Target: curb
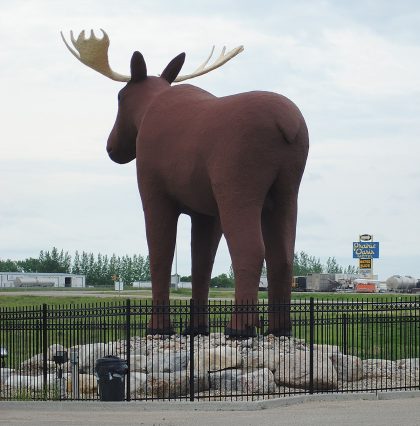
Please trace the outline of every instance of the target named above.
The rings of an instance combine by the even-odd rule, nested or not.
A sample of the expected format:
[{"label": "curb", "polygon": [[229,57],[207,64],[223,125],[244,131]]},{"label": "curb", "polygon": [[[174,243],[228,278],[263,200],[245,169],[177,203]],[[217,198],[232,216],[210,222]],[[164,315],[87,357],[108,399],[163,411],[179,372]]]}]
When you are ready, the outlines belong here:
[{"label": "curb", "polygon": [[420,398],[420,391],[392,391],[388,392],[353,394],[325,394],[292,396],[268,400],[254,401],[196,401],[192,402],[186,401],[152,401],[112,402],[90,401],[6,401],[0,402],[1,409],[9,409],[55,411],[70,410],[85,411],[113,411],[119,408],[132,411],[255,411],[295,405],[311,402],[324,402],[365,400],[370,401],[394,400],[416,398]]}]

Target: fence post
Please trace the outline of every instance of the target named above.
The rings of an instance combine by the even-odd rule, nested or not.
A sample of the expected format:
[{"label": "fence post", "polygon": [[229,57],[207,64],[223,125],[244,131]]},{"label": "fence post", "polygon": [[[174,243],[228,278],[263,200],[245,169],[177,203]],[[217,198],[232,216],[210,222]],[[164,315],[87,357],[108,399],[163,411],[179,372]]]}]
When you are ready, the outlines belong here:
[{"label": "fence post", "polygon": [[43,363],[43,386],[44,400],[47,400],[48,380],[48,368],[47,364],[48,360],[48,341],[47,343],[48,333],[47,319],[48,309],[47,304],[42,304],[42,341]]},{"label": "fence post", "polygon": [[189,382],[190,392],[190,401],[194,401],[194,323],[195,325],[194,316],[194,301],[191,297],[190,302],[189,322],[189,326],[190,334],[189,332],[190,342],[189,348],[190,366]]},{"label": "fence post", "polygon": [[70,349],[70,355],[71,375],[72,395],[72,399],[77,401],[80,397],[79,386],[79,351],[78,347],[73,347],[71,348]]},{"label": "fence post", "polygon": [[126,356],[127,360],[126,360],[128,368],[127,377],[126,398],[127,402],[131,400],[131,387],[130,374],[131,370],[130,361],[131,352],[130,348],[131,338],[131,304],[130,299],[127,299],[126,304]]},{"label": "fence post", "polygon": [[309,335],[310,340],[309,344],[310,354],[309,377],[309,393],[312,394],[314,393],[314,332],[315,327],[314,308],[314,299],[312,296],[310,299],[310,337]]},{"label": "fence post", "polygon": [[343,355],[347,355],[347,315],[345,314],[343,314],[343,320],[342,327],[343,325],[342,336],[342,351]]}]

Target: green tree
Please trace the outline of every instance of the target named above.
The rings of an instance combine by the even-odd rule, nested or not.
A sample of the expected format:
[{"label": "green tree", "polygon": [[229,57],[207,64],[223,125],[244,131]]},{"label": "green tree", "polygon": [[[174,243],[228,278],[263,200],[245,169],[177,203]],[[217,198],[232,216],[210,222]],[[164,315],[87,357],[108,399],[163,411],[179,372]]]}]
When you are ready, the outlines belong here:
[{"label": "green tree", "polygon": [[78,251],[76,251],[74,257],[73,263],[72,265],[71,272],[74,274],[80,274],[81,272],[80,257]]},{"label": "green tree", "polygon": [[326,265],[324,269],[323,267],[324,272],[329,273],[343,273],[343,269],[337,262],[335,258],[336,257],[329,257],[326,262]]},{"label": "green tree", "polygon": [[210,282],[210,286],[213,287],[230,288],[234,287],[234,280],[230,278],[224,273],[212,278]]},{"label": "green tree", "polygon": [[303,276],[307,275],[311,273],[323,273],[323,267],[319,258],[313,257],[302,251],[299,253],[295,253],[294,259],[294,263],[293,272],[294,276]]},{"label": "green tree", "polygon": [[32,258],[27,258],[27,259],[20,261],[16,262],[20,271],[23,272],[41,272],[41,264],[39,260],[40,259]]},{"label": "green tree", "polygon": [[11,260],[12,259],[2,260],[0,258],[0,272],[19,272],[19,267],[18,262]]}]

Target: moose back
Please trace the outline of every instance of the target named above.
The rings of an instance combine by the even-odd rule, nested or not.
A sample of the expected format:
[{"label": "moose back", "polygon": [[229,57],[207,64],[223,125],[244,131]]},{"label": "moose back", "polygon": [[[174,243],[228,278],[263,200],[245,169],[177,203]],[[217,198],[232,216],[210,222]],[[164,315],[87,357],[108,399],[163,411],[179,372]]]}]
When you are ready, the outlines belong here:
[{"label": "moose back", "polygon": [[[186,55],[180,54],[170,62],[159,77],[149,76],[143,56],[135,51],[131,60],[131,76],[121,76],[110,69],[107,57],[109,40],[105,32],[101,40],[92,35],[86,39],[82,31],[77,40],[71,35],[76,52],[65,42],[67,46],[80,61],[110,78],[128,82],[118,95],[119,105],[117,117],[107,143],[107,151],[113,161],[123,164],[136,159],[138,184],[143,205],[151,268],[153,309],[148,328],[150,334],[174,334],[168,309],[171,268],[175,249],[177,223],[180,213],[191,216],[192,298],[195,306],[202,307],[207,304],[212,267],[221,235],[225,236],[231,257],[235,280],[235,311],[225,329],[226,334],[233,337],[255,336],[258,317],[251,307],[257,303],[259,282],[264,258],[267,268],[269,306],[268,332],[277,335],[291,335],[291,324],[289,311],[296,227],[298,192],[308,153],[308,131],[302,114],[292,102],[279,94],[257,91],[222,97],[217,97],[195,86],[187,84],[172,86],[173,82],[195,77],[218,67],[241,51],[242,47],[223,53],[215,63],[206,67],[207,63],[190,75],[178,76]],[[188,325],[184,333],[205,334],[209,332],[207,315],[196,315],[194,323]]]}]

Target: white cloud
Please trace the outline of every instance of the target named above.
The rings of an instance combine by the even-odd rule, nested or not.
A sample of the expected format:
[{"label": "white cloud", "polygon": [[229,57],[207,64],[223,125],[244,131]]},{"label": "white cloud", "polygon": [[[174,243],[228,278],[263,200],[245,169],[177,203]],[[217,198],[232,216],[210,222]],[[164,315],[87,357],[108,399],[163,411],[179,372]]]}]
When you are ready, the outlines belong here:
[{"label": "white cloud", "polygon": [[388,38],[382,37],[365,28],[354,28],[341,30],[325,30],[326,47],[329,58],[333,60],[327,66],[328,72],[334,82],[341,88],[357,95],[382,96],[400,95],[405,93],[420,92],[420,45],[407,45],[392,40],[392,35]]},{"label": "white cloud", "polygon": [[[0,108],[2,120],[0,176],[0,188],[3,200],[0,205],[1,257],[36,256],[39,251],[55,245],[71,252],[77,249],[123,254],[146,251],[142,211],[135,180],[135,165],[117,166],[106,157],[105,144],[116,115],[116,94],[122,85],[110,81],[81,65],[67,52],[59,36],[59,30],[106,29],[111,37],[110,62],[115,70],[127,74],[132,52],[137,49],[144,53],[151,74],[156,74],[180,51],[187,51],[187,60],[182,72],[187,73],[202,61],[212,45],[233,47],[244,43],[246,51],[222,69],[191,82],[220,96],[255,89],[277,91],[292,98],[305,114],[311,137],[310,155],[301,190],[297,249],[322,257],[335,256],[344,263],[351,263],[351,242],[362,232],[371,232],[383,243],[382,258],[375,263],[382,274],[405,273],[420,276],[417,214],[419,210],[420,176],[418,169],[420,123],[419,119],[420,39],[413,23],[420,10],[414,3],[409,9],[385,5],[366,8],[365,2],[357,1],[343,7],[333,2],[237,2],[208,1],[199,3],[184,1],[169,6],[167,2],[148,2],[76,1],[71,3],[40,1],[13,1],[2,6],[0,33],[0,65],[2,70]],[[178,252],[179,272],[187,274],[190,264],[189,219],[180,220]],[[230,263],[226,246],[223,241],[216,261],[215,273],[227,272]]]}]

